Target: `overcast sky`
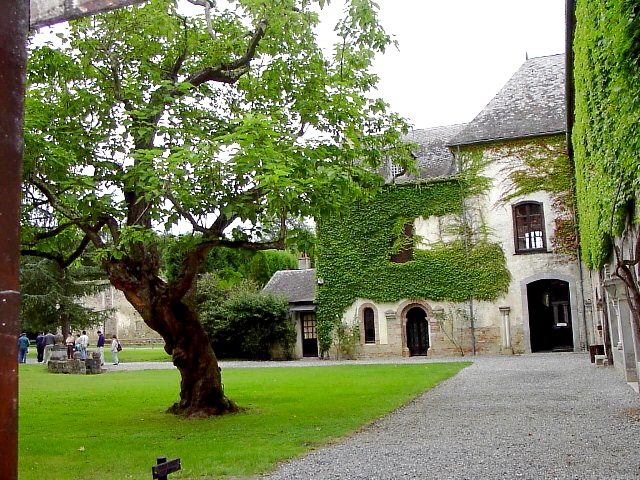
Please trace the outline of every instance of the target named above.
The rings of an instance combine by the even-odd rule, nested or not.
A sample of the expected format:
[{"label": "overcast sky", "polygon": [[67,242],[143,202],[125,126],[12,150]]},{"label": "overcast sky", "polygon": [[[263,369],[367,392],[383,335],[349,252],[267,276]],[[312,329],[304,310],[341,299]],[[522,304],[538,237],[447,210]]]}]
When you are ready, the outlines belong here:
[{"label": "overcast sky", "polygon": [[[389,103],[394,110],[406,118],[417,128],[448,125],[469,122],[478,114],[524,62],[528,53],[529,58],[563,53],[565,42],[565,0],[376,0],[380,7],[380,19],[387,32],[394,35],[399,44],[399,50],[392,49],[376,61],[375,70],[380,77],[379,95]],[[332,0],[333,16],[343,10],[344,0]]]},{"label": "overcast sky", "polygon": [[[528,53],[529,58],[563,53],[565,41],[565,0],[375,0],[380,7],[379,14],[382,25],[399,43],[399,49],[392,48],[377,58],[374,71],[380,76],[378,95],[391,105],[392,109],[410,121],[415,128],[423,128],[469,122],[478,114],[524,62]],[[329,47],[333,41],[333,27],[343,13],[346,0],[331,0],[329,7],[322,12],[323,26],[319,33],[325,37],[320,40]],[[194,7],[182,0],[182,4],[202,12],[202,7]]]}]

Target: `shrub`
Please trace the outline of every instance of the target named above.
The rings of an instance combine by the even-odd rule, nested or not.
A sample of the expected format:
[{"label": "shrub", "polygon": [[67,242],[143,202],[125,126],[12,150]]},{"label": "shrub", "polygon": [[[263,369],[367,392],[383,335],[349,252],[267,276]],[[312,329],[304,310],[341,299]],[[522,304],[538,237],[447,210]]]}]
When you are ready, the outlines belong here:
[{"label": "shrub", "polygon": [[242,358],[256,360],[269,360],[275,350],[281,352],[278,356],[291,359],[295,338],[295,330],[288,314],[288,301],[281,297],[259,293],[255,285],[247,281],[233,287],[223,288],[213,275],[205,275],[199,282],[196,301],[201,320],[217,355],[222,358]]}]

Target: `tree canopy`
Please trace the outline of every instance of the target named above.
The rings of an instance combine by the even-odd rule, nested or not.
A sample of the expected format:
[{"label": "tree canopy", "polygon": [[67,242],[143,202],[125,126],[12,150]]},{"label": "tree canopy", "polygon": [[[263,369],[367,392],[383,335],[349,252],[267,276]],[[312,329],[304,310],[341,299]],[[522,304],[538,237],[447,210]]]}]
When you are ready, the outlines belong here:
[{"label": "tree canopy", "polygon": [[[184,300],[208,251],[215,246],[256,249],[284,246],[285,219],[338,214],[342,207],[380,187],[382,180],[373,170],[387,160],[404,166],[409,162],[408,148],[399,142],[408,125],[371,93],[379,79],[369,71],[373,58],[394,43],[378,23],[376,5],[370,0],[349,0],[335,30],[338,40],[331,53],[321,49],[315,32],[325,0],[238,0],[224,4],[208,3],[207,17],[183,15],[174,0],[153,1],[70,23],[58,41],[30,49],[25,119],[24,192],[22,227],[23,253],[44,256],[67,266],[91,243],[97,248],[111,283],[122,291],[147,324],[165,338],[166,348],[182,372],[181,399],[178,410],[187,414],[228,409],[214,355],[192,308]],[[160,278],[156,231],[177,226],[194,234],[194,241],[173,280]],[[269,219],[277,219],[280,235],[271,241],[260,242],[262,229],[274,231]],[[229,234],[233,228],[245,230],[243,236]]]}]

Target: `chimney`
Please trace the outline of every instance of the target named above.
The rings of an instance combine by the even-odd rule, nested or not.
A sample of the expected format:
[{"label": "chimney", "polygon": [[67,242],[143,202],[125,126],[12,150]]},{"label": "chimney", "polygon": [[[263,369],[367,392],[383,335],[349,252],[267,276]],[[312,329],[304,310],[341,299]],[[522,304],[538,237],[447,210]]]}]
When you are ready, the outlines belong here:
[{"label": "chimney", "polygon": [[299,257],[298,260],[298,268],[299,270],[303,270],[310,269],[311,267],[311,262],[310,258],[306,252],[302,252]]}]

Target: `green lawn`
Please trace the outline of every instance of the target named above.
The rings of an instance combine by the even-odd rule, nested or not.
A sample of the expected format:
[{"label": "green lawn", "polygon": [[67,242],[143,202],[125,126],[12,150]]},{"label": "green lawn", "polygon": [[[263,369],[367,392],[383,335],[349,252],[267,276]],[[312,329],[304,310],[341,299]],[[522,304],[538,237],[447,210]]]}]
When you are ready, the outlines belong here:
[{"label": "green lawn", "polygon": [[[163,347],[164,345],[157,344],[152,346],[133,346],[123,345],[123,350],[118,354],[120,362],[132,362],[165,361],[171,361],[171,357],[165,352]],[[112,358],[110,348],[110,341],[104,348],[105,363],[112,363]],[[36,349],[33,345],[29,350],[27,357],[35,360],[37,357],[37,353]],[[93,350],[96,346],[89,346],[89,351]]]},{"label": "green lawn", "polygon": [[115,372],[92,376],[53,375],[38,365],[20,365],[19,454],[19,476],[21,480],[101,478],[148,479],[156,456],[181,457],[183,469],[169,478],[211,479],[253,475],[273,470],[278,463],[343,436],[399,407],[429,388],[454,375],[468,362],[412,365],[350,365],[329,367],[229,368],[222,373],[227,395],[247,410],[242,413],[203,420],[187,420],[163,413],[178,397],[179,373],[174,370]]}]

